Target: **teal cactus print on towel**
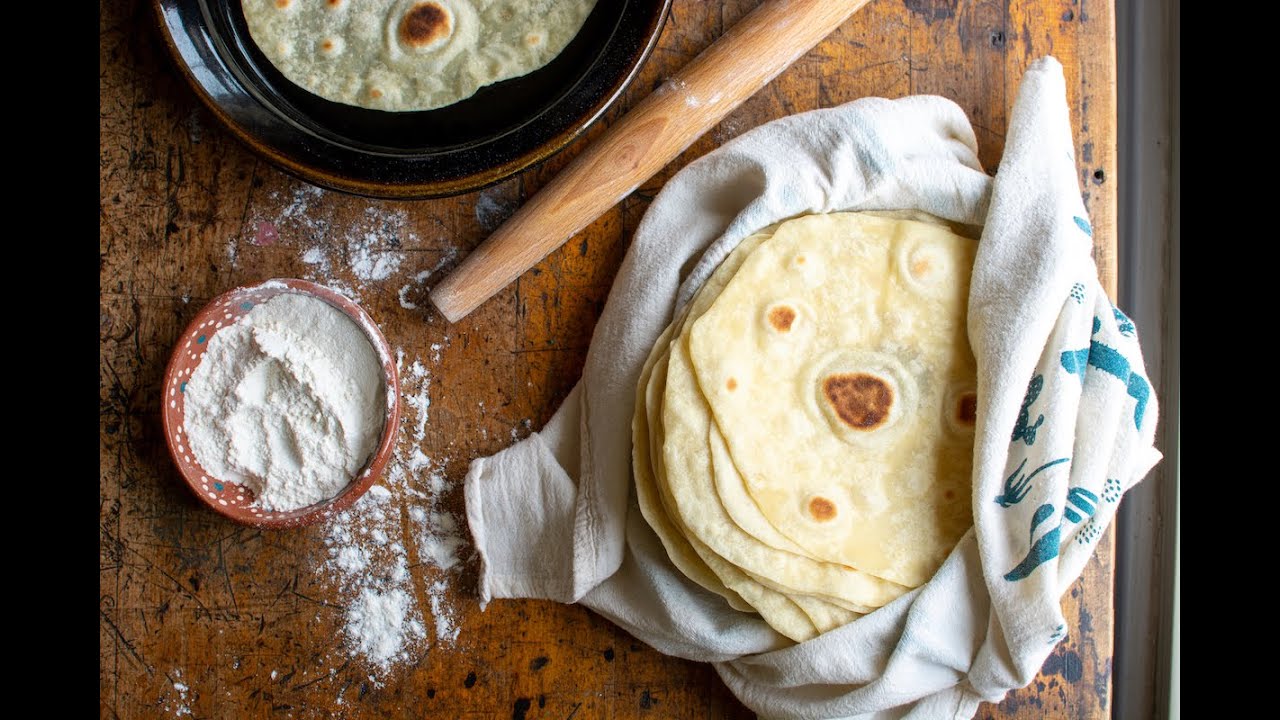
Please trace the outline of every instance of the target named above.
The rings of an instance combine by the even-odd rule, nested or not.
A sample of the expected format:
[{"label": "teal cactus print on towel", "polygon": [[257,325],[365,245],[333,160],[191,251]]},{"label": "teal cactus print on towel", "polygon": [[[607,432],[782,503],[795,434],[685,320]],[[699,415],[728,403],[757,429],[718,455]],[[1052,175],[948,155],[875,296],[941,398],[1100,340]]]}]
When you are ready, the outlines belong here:
[{"label": "teal cactus print on towel", "polygon": [[1085,296],[1085,284],[1076,281],[1073,285],[1070,291],[1070,297],[1078,304],[1082,304]]},{"label": "teal cactus print on towel", "polygon": [[1068,492],[1067,503],[1064,507],[1063,520],[1057,526],[1043,534],[1039,539],[1035,538],[1036,529],[1054,514],[1054,506],[1048,503],[1041,505],[1032,516],[1029,533],[1030,549],[1026,557],[1004,576],[1005,580],[1012,582],[1026,579],[1037,567],[1058,556],[1061,542],[1062,532],[1068,523],[1079,523],[1093,516],[1098,498],[1095,494],[1083,488],[1071,488]]},{"label": "teal cactus print on towel", "polygon": [[1044,421],[1044,415],[1040,414],[1034,425],[1030,425],[1030,406],[1035,402],[1043,388],[1044,382],[1043,375],[1037,374],[1031,379],[1025,396],[1013,431],[1011,440],[1015,442],[1022,440],[1029,446],[1034,444],[1037,431]]},{"label": "teal cactus print on towel", "polygon": [[1019,475],[1028,461],[1024,458],[1018,467],[1004,482],[1004,492],[995,498],[995,502],[1003,507],[1008,508],[1020,502],[1031,489],[1031,480],[1038,474],[1051,467],[1068,462],[1071,458],[1062,458],[1051,461],[1042,465],[1028,475]]},{"label": "teal cactus print on towel", "polygon": [[1061,524],[1054,527],[1036,540],[1035,535],[1036,528],[1054,514],[1054,508],[1053,504],[1042,504],[1035,512],[1031,521],[1030,531],[1031,547],[1026,557],[1016,566],[1004,575],[1004,579],[1011,582],[1024,579],[1029,576],[1034,569],[1058,556],[1061,531]]},{"label": "teal cactus print on towel", "polygon": [[[1088,367],[1092,366],[1125,382],[1128,394],[1136,400],[1134,419],[1136,428],[1141,429],[1143,419],[1151,390],[1147,380],[1132,370],[1129,361],[1116,349],[1097,340],[1093,340],[1088,348],[1061,352],[1060,361],[1062,367],[1071,373],[1077,375],[1082,383]],[[1093,334],[1097,334],[1101,327],[1101,320],[1095,317],[1093,325]]]}]

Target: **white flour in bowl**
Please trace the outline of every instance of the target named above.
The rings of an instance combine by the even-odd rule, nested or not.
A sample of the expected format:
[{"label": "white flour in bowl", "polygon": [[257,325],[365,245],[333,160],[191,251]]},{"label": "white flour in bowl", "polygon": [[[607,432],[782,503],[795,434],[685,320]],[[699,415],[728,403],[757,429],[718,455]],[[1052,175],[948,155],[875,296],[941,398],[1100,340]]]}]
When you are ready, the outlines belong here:
[{"label": "white flour in bowl", "polygon": [[208,349],[186,386],[184,426],[197,461],[215,478],[245,485],[257,494],[253,505],[275,511],[295,510],[331,498],[346,487],[375,451],[385,422],[386,400],[381,362],[361,328],[344,314],[321,299],[287,292],[257,305],[233,325],[211,336]]}]

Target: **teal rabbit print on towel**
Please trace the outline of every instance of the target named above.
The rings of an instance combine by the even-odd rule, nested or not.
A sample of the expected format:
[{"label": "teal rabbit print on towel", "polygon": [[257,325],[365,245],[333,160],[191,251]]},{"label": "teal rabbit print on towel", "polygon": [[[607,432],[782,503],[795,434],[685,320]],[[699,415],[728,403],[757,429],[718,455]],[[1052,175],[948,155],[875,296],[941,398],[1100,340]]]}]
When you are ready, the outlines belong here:
[{"label": "teal rabbit print on towel", "polygon": [[[1088,368],[1093,367],[1113,376],[1127,384],[1127,393],[1136,400],[1134,415],[1135,427],[1140,430],[1151,391],[1150,386],[1146,379],[1132,370],[1129,360],[1117,350],[1111,346],[1094,339],[1086,349],[1062,351],[1060,358],[1062,367],[1079,378],[1083,382]],[[1101,327],[1101,320],[1095,317],[1093,323],[1093,334],[1097,335]],[[1119,330],[1124,333],[1124,324]]]},{"label": "teal rabbit print on towel", "polygon": [[1093,516],[1097,506],[1097,495],[1083,488],[1069,489],[1061,523],[1036,538],[1036,529],[1053,516],[1055,507],[1051,504],[1046,503],[1037,508],[1031,519],[1029,535],[1030,548],[1026,557],[1004,576],[1005,580],[1012,582],[1025,579],[1039,566],[1057,557],[1059,553],[1063,529],[1070,523],[1075,524]]},{"label": "teal rabbit print on towel", "polygon": [[1003,507],[1008,508],[1020,502],[1031,489],[1031,480],[1037,475],[1047,469],[1060,464],[1068,462],[1071,458],[1062,458],[1051,461],[1042,465],[1027,475],[1021,475],[1022,471],[1028,461],[1024,458],[1022,462],[1004,482],[1004,492],[995,498],[995,502]]},{"label": "teal rabbit print on towel", "polygon": [[1022,440],[1029,446],[1034,444],[1037,431],[1044,421],[1044,415],[1040,414],[1034,424],[1030,424],[1030,407],[1040,395],[1044,384],[1044,376],[1038,373],[1031,380],[1024,398],[1015,427],[1013,431],[1011,440],[1015,442]]}]

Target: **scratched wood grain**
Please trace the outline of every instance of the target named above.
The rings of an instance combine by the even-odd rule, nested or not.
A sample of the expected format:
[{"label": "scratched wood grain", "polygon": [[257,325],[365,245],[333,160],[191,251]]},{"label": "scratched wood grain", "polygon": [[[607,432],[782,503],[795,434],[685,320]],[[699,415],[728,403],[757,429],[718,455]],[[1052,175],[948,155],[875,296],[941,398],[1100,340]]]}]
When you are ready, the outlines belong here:
[{"label": "scratched wood grain", "polygon": [[[482,193],[419,203],[371,201],[316,191],[255,158],[218,128],[169,65],[145,0],[102,1],[101,8],[100,606],[101,717],[140,718],[413,717],[641,718],[751,717],[705,665],[664,657],[584,608],[541,602],[495,602],[482,614],[472,593],[474,558],[448,577],[462,632],[455,647],[439,646],[371,682],[369,668],[343,647],[344,595],[323,577],[323,528],[265,533],[235,526],[195,503],[167,458],[160,429],[160,378],[170,345],[205,300],[233,286],[274,276],[307,275],[303,249],[320,246],[343,258],[336,237],[374,216],[402,217],[384,236],[407,260],[386,280],[360,282],[360,299],[394,345],[419,358],[441,345],[431,368],[431,420],[420,448],[441,463],[451,487],[441,505],[462,515],[461,481],[469,459],[494,452],[543,425],[574,384],[614,273],[651,198],[678,168],[748,129],[783,115],[875,95],[942,94],[957,101],[976,125],[984,167],[995,171],[1017,82],[1032,58],[1053,52],[1065,65],[1082,188],[1093,220],[1097,259],[1106,286],[1115,291],[1115,75],[1113,9],[1110,0],[877,0],[564,248],[455,327],[400,303],[396,293],[420,271],[455,261],[569,160],[601,127],[557,157]],[[1113,551],[1110,534],[1063,601],[1070,633],[1031,686],[979,711],[979,718],[1110,717]],[[631,89],[603,121],[611,122],[757,4],[754,0],[676,0],[659,45]],[[305,223],[286,217],[298,192],[310,198]],[[279,238],[255,243],[258,222],[275,221]],[[410,288],[409,304],[425,305],[421,288]],[[347,267],[338,266],[333,276],[356,285]],[[428,607],[420,581],[416,601]]]}]

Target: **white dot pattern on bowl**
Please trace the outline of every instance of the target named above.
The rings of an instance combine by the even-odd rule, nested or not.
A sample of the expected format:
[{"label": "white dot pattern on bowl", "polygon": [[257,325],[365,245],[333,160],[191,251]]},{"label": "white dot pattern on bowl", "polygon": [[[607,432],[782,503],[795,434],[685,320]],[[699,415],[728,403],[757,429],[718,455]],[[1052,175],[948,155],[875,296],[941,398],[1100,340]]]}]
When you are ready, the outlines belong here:
[{"label": "white dot pattern on bowl", "polygon": [[[169,392],[169,409],[179,413],[183,412],[178,403],[185,393],[187,384],[202,355],[206,351],[213,332],[224,325],[234,324],[237,314],[242,315],[254,307],[254,302],[244,301],[242,296],[223,300],[216,311],[221,318],[210,318],[193,327],[181,348],[175,352],[182,367],[174,373]],[[181,440],[182,428],[180,424],[174,431],[173,446],[187,477],[199,477],[199,488],[205,497],[223,507],[239,506],[245,503],[246,492],[243,488],[222,483],[200,473],[201,468],[195,463]]]}]

